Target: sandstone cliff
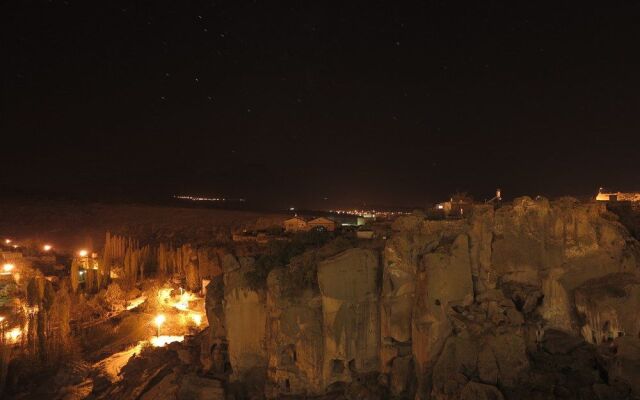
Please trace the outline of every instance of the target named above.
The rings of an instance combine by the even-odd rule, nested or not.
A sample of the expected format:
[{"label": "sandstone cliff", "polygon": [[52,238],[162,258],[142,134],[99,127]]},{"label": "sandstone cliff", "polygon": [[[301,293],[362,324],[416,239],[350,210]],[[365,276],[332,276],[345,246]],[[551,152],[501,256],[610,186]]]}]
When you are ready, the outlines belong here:
[{"label": "sandstone cliff", "polygon": [[223,261],[224,289],[207,296],[212,343],[227,343],[231,380],[248,381],[272,398],[288,395],[321,395],[338,390],[353,398],[415,398],[422,399],[631,398],[640,395],[640,339],[640,323],[639,246],[617,219],[598,204],[582,204],[568,198],[554,202],[524,197],[500,208],[479,205],[467,220],[430,221],[416,215],[399,218],[393,225],[394,232],[380,248],[353,248],[317,263],[317,286],[292,299],[281,291],[279,282],[286,278],[287,268],[273,269],[265,290],[252,291],[242,279],[242,272],[252,268],[252,260],[230,255]]}]

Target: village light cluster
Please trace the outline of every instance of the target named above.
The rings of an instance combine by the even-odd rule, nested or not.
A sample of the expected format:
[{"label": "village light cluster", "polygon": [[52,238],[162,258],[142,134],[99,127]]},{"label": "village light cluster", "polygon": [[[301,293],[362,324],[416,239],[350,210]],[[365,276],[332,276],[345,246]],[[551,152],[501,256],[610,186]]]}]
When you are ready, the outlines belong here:
[{"label": "village light cluster", "polygon": [[[19,248],[20,246],[11,239],[10,238],[6,238],[5,240],[4,238],[4,244],[8,246],[10,246],[15,249]],[[41,248],[44,252],[48,252],[52,250],[54,246],[48,243],[44,243]]]},{"label": "village light cluster", "polygon": [[175,195],[174,198],[182,200],[199,201],[217,202],[236,201],[243,202],[246,200],[243,198],[234,199],[226,198],[203,197],[202,196],[180,195]]},{"label": "village light cluster", "polygon": [[389,211],[367,210],[363,210],[365,209],[360,210],[356,209],[350,210],[343,210],[337,209],[339,210],[329,210],[330,213],[334,213],[339,215],[343,215],[360,216],[367,218],[377,218],[379,217],[386,218],[398,215],[405,215],[410,213],[395,211]]},{"label": "village light cluster", "polygon": [[5,263],[2,268],[2,274],[8,275],[9,274],[15,269],[15,265],[11,263]]}]

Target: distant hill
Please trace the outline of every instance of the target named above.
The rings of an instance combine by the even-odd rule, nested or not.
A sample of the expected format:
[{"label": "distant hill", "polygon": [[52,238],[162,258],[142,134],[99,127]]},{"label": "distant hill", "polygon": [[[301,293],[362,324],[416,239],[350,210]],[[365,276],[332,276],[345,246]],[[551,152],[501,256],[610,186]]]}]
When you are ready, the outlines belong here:
[{"label": "distant hill", "polygon": [[189,208],[127,204],[80,203],[57,201],[36,201],[32,202],[16,201],[0,202],[0,237],[9,237],[18,242],[32,241],[53,244],[55,248],[61,251],[73,251],[78,248],[83,247],[98,249],[102,246],[106,231],[133,234],[137,237],[147,237],[158,236],[169,238],[187,237],[192,240],[205,240],[221,232],[233,229],[263,227],[280,223],[286,216],[282,214],[198,208]]}]

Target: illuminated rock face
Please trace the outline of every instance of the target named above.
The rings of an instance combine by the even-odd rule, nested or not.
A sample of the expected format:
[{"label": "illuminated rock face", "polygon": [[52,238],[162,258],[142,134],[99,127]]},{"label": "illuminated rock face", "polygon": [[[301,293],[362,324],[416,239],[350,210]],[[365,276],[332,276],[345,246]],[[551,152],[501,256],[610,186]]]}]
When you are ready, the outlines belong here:
[{"label": "illuminated rock face", "polygon": [[[637,309],[639,298],[636,285],[638,251],[637,244],[620,224],[599,204],[580,204],[568,199],[551,204],[545,199],[520,198],[511,205],[495,210],[481,205],[467,221],[419,221],[414,216],[395,222],[396,234],[386,245],[381,314],[382,326],[381,372],[388,377],[387,382],[412,382],[395,377],[394,360],[400,358],[407,343],[411,345],[416,374],[418,398],[459,398],[469,381],[476,380],[499,387],[504,393],[512,393],[525,384],[520,376],[530,368],[526,347],[544,339],[544,330],[558,329],[577,336],[595,326],[613,331],[617,329],[637,335],[640,330],[637,317],[623,308]],[[591,293],[597,279],[610,282],[606,289]],[[396,384],[389,387],[394,394],[406,393],[407,388]],[[626,276],[620,284],[615,278],[621,274]],[[612,295],[612,283],[617,289],[617,295]],[[456,361],[460,357],[468,357],[467,361]],[[577,318],[576,309],[585,317]],[[473,389],[467,388],[464,397]]]},{"label": "illuminated rock face", "polygon": [[235,257],[229,256],[223,265],[225,270],[224,281],[224,325],[226,330],[228,345],[228,355],[232,370],[231,380],[260,384],[263,382],[267,365],[267,356],[265,347],[266,307],[263,294],[249,288],[244,279],[244,272],[252,268],[252,259],[244,258],[235,259]]},{"label": "illuminated rock face", "polygon": [[637,276],[627,274],[617,274],[590,281],[579,287],[575,292],[575,298],[576,310],[583,323],[581,332],[585,340],[594,344],[598,344],[612,341],[616,338],[628,335],[637,336],[640,330],[640,281]]},{"label": "illuminated rock face", "polygon": [[[263,371],[267,397],[322,394],[339,384],[355,387],[366,374],[380,374],[375,381],[391,395],[420,399],[526,398],[528,392],[538,392],[541,398],[554,398],[555,393],[618,393],[593,372],[596,352],[587,342],[617,341],[640,334],[640,281],[638,277],[639,245],[617,221],[598,204],[580,204],[569,199],[551,203],[544,199],[522,198],[500,208],[479,205],[467,220],[429,221],[417,215],[399,218],[393,225],[394,232],[380,249],[354,248],[317,263],[318,286],[294,297],[281,291],[278,283],[286,269],[273,270],[264,293],[248,290],[242,279],[242,272],[251,267],[250,260],[230,256],[220,257],[225,276],[223,316],[219,302],[211,314],[229,342],[229,356],[235,379],[242,380],[247,371]],[[618,360],[613,353],[605,364],[621,382],[632,382],[639,361],[630,338],[624,341],[626,358]],[[567,368],[575,369],[574,378],[559,378]]]},{"label": "illuminated rock face", "polygon": [[320,296],[310,291],[306,291],[296,298],[291,298],[282,294],[279,282],[287,272],[285,269],[276,269],[270,273],[268,281],[267,308],[267,327],[266,338],[268,358],[268,364],[266,396],[274,398],[283,395],[300,395],[318,393],[322,393],[324,389],[322,375],[324,346],[322,324],[323,319]]},{"label": "illuminated rock face", "polygon": [[380,269],[378,254],[371,250],[359,249],[350,249],[318,264],[318,281],[322,302],[323,332],[324,345],[323,378],[325,387],[337,382],[350,382],[353,373],[365,373],[378,370],[379,365],[380,332],[379,309],[379,289],[378,285]]},{"label": "illuminated rock face", "polygon": [[447,311],[450,307],[468,305],[473,301],[473,291],[469,255],[468,238],[466,234],[458,234],[451,244],[451,238],[447,237],[445,242],[431,252],[424,255],[421,259],[417,276],[416,302],[412,315],[412,338],[413,350],[419,375],[418,383],[421,388],[424,384],[424,378],[437,355],[439,354],[446,339],[451,334],[453,327],[447,315]]}]

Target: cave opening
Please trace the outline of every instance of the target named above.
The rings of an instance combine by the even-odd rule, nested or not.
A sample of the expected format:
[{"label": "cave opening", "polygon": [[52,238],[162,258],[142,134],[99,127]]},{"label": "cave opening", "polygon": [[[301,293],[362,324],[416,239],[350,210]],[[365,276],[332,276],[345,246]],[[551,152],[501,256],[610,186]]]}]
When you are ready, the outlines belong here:
[{"label": "cave opening", "polygon": [[335,359],[331,361],[331,368],[333,373],[338,374],[342,374],[345,369],[344,360]]}]

